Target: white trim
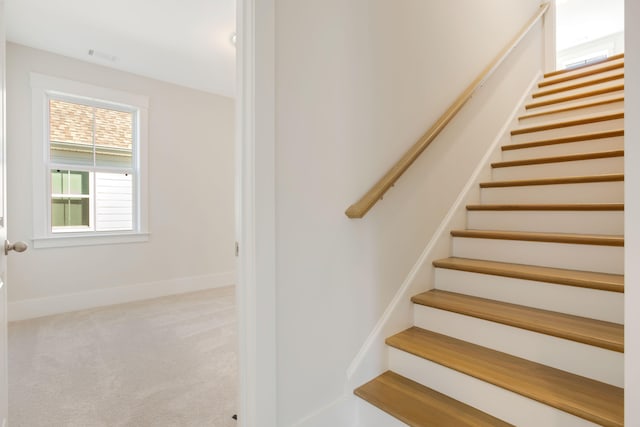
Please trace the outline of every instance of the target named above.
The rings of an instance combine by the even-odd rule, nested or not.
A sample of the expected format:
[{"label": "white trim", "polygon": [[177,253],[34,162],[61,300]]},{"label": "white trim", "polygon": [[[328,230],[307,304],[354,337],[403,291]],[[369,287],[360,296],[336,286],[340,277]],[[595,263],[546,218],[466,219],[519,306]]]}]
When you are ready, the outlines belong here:
[{"label": "white trim", "polygon": [[543,4],[548,2],[550,7],[543,18],[544,55],[544,73],[555,71],[557,67],[556,60],[557,60],[556,43],[556,0],[540,0]]},{"label": "white trim", "polygon": [[215,274],[187,277],[115,287],[70,294],[66,294],[48,297],[15,301],[8,303],[8,321],[15,321],[68,312],[110,305],[130,302],[184,293],[233,285],[235,281],[235,272],[225,272]]},{"label": "white trim", "polygon": [[150,233],[119,233],[109,232],[105,234],[101,234],[94,232],[86,234],[76,233],[73,235],[59,235],[51,237],[41,238],[32,238],[33,248],[37,249],[44,248],[68,247],[81,246],[88,246],[110,244],[133,243],[147,242],[150,238]]},{"label": "white trim", "polygon": [[[486,170],[498,147],[513,126],[522,110],[522,106],[536,86],[543,73],[537,73],[503,125],[496,137],[452,205],[421,254],[373,329],[358,352],[347,370],[347,378],[346,393],[365,381],[382,372],[360,372],[376,364],[366,360],[373,358],[372,354],[383,348],[387,333],[387,329],[392,323],[397,324],[400,316],[399,312],[412,295],[413,286],[421,270],[428,267],[434,258],[434,253],[444,240],[450,238],[449,231],[453,222],[465,212],[465,205],[472,189],[476,188],[481,174]],[[410,327],[409,323],[403,327]],[[402,316],[407,319],[407,314]]]},{"label": "white trim", "polygon": [[145,96],[89,84],[61,78],[41,74],[32,72],[30,75],[30,83],[32,88],[36,88],[65,95],[71,94],[80,98],[97,101],[109,101],[109,103],[118,103],[127,106],[132,106],[148,109],[149,105],[149,98]]},{"label": "white trim", "polygon": [[277,427],[277,411],[276,308],[276,248],[275,217],[275,0],[239,0],[237,4],[237,31],[236,164],[236,237],[239,244],[237,301],[239,330],[240,407],[238,417],[242,427]]},{"label": "white trim", "polygon": [[339,427],[355,427],[358,421],[358,415],[355,395],[351,394],[342,396],[333,402],[323,407],[293,424],[294,427],[321,427],[334,426]]}]

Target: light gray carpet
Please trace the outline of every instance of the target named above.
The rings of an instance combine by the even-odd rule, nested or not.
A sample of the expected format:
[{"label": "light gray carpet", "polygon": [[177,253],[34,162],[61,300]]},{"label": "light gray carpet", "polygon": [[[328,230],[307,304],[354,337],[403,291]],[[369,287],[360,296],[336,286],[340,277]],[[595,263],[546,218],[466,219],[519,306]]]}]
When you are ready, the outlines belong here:
[{"label": "light gray carpet", "polygon": [[11,323],[9,327],[9,423],[11,427],[174,427],[228,427],[238,425],[231,417],[236,412],[237,382],[236,321],[234,288],[228,287],[41,318]]}]

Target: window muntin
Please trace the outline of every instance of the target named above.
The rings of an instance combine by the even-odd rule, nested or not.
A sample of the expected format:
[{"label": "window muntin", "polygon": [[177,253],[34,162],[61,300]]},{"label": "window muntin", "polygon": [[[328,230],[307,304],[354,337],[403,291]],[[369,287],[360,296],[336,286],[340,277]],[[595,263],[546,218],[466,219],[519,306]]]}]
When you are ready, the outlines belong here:
[{"label": "window muntin", "polygon": [[49,204],[51,233],[133,231],[135,227],[135,192],[137,129],[138,110],[133,107],[112,104],[93,100],[89,101],[68,95],[47,94],[48,162],[46,167],[50,172],[50,184]]}]

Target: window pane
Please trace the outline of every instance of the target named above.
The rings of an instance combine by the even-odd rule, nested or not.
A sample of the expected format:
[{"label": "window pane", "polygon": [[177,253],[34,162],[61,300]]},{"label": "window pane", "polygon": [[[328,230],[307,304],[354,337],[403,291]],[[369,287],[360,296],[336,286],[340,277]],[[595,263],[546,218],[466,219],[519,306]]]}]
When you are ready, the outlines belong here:
[{"label": "window pane", "polygon": [[89,195],[89,189],[90,185],[89,180],[89,172],[83,171],[55,170],[51,170],[52,194]]},{"label": "window pane", "polygon": [[56,171],[52,171],[51,174],[52,194],[63,194],[63,184],[65,176],[67,171],[62,171],[58,170]]},{"label": "window pane", "polygon": [[82,199],[69,199],[69,209],[68,226],[84,226],[89,227],[89,199],[84,198]]},{"label": "window pane", "polygon": [[65,219],[66,217],[65,208],[66,204],[64,199],[53,199],[52,202],[52,227],[60,227],[65,226]]},{"label": "window pane", "polygon": [[50,99],[49,104],[49,127],[50,157],[52,161],[76,164],[93,165],[93,107],[58,100]]},{"label": "window pane", "polygon": [[61,231],[60,227],[75,227],[88,228],[90,225],[90,198],[89,200],[90,179],[89,172],[83,171],[57,170],[51,170],[52,191],[51,208],[51,223],[54,231]]},{"label": "window pane", "polygon": [[68,194],[76,194],[89,195],[89,172],[69,171],[69,185]]},{"label": "window pane", "polygon": [[89,218],[90,214],[89,207],[89,198],[56,198],[52,200],[52,227],[89,227]]},{"label": "window pane", "polygon": [[124,167],[128,168],[132,166],[133,122],[133,113],[100,108],[96,108],[95,113],[95,133],[96,155],[96,164],[100,166],[111,166]]},{"label": "window pane", "polygon": [[131,174],[101,173],[95,173],[95,181],[96,193],[95,197],[96,231],[133,230],[133,180]]}]

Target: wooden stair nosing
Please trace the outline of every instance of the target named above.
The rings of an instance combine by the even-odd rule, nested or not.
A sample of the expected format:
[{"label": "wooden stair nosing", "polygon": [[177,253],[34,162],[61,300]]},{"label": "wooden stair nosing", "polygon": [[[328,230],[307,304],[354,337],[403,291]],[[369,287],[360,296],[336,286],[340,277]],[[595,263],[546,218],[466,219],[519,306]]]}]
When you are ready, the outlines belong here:
[{"label": "wooden stair nosing", "polygon": [[482,274],[563,285],[620,293],[624,293],[624,275],[580,271],[538,266],[462,258],[451,257],[433,261],[433,267]]},{"label": "wooden stair nosing", "polygon": [[624,111],[618,111],[616,112],[590,116],[567,120],[547,123],[512,130],[510,135],[518,135],[541,131],[561,128],[581,125],[600,122],[604,121],[615,120],[624,118]]},{"label": "wooden stair nosing", "polygon": [[619,54],[613,55],[601,60],[592,62],[591,63],[567,69],[557,70],[550,72],[544,74],[544,78],[546,78],[579,70],[595,67],[604,63],[624,58],[624,52]]},{"label": "wooden stair nosing", "polygon": [[608,427],[622,427],[624,423],[624,390],[620,388],[523,359],[416,327],[407,330],[388,338],[385,342],[390,346],[516,393],[601,425]]},{"label": "wooden stair nosing", "polygon": [[499,168],[534,165],[569,162],[574,161],[589,160],[609,158],[622,157],[624,156],[624,150],[609,150],[607,151],[594,152],[557,156],[533,158],[518,160],[496,162],[491,164],[491,168]]},{"label": "wooden stair nosing", "polygon": [[568,203],[566,204],[477,204],[467,205],[466,208],[469,211],[624,211],[624,203]]},{"label": "wooden stair nosing", "polygon": [[412,427],[454,426],[459,427],[507,427],[512,425],[470,406],[391,371],[387,371],[355,390],[354,394]]},{"label": "wooden stair nosing", "polygon": [[594,183],[597,182],[609,182],[624,181],[624,174],[607,174],[580,176],[557,177],[547,178],[524,179],[516,180],[483,182],[479,184],[480,188],[500,188],[507,187],[530,186],[548,185],[569,184]]},{"label": "wooden stair nosing", "polygon": [[579,89],[620,79],[624,79],[624,72],[616,74],[602,77],[586,81],[560,87],[540,90],[532,94],[532,98],[538,98],[546,96],[564,92],[572,90]]},{"label": "wooden stair nosing", "polygon": [[624,329],[623,325],[545,310],[472,296],[434,289],[415,296],[411,299],[413,303],[472,317],[569,340],[618,352],[624,352]]},{"label": "wooden stair nosing", "polygon": [[613,92],[624,91],[624,84],[618,84],[620,85],[611,86],[570,95],[559,97],[543,100],[541,100],[527,104],[524,108],[528,110],[531,109],[555,104],[565,102],[581,99]]},{"label": "wooden stair nosing", "polygon": [[624,129],[616,129],[618,130],[613,130],[598,132],[594,132],[583,134],[533,141],[523,143],[504,145],[501,148],[502,151],[506,151],[551,145],[584,141],[624,136]]},{"label": "wooden stair nosing", "polygon": [[467,229],[463,230],[450,230],[451,237],[473,238],[477,238],[497,240],[511,240],[536,242],[575,244],[622,247],[624,246],[624,236],[612,235],[595,235],[581,234],[559,233],[533,232],[515,231],[487,230],[478,230]]},{"label": "wooden stair nosing", "polygon": [[562,75],[558,77],[550,76],[553,78],[546,78],[539,83],[537,87],[544,87],[580,78],[586,77],[604,72],[610,71],[621,68],[624,68],[624,62],[618,62],[599,67],[592,67],[570,75]]},{"label": "wooden stair nosing", "polygon": [[535,113],[531,113],[519,116],[519,120],[523,120],[548,115],[562,113],[577,110],[593,107],[605,105],[624,101],[624,96],[617,96],[613,98],[589,102],[582,104],[560,108],[543,111]]}]

